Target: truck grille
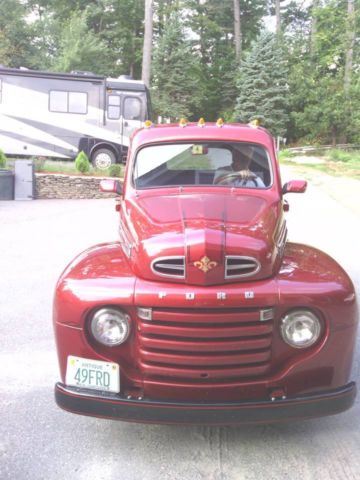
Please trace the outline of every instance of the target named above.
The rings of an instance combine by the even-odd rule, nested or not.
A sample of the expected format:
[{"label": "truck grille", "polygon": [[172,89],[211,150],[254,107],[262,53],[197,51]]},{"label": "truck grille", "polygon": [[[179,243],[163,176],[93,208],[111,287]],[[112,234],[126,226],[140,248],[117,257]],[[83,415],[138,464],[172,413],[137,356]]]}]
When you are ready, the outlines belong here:
[{"label": "truck grille", "polygon": [[260,265],[256,259],[251,257],[239,256],[226,256],[225,261],[225,279],[244,277],[256,274],[260,269]]},{"label": "truck grille", "polygon": [[199,380],[215,380],[245,377],[255,377],[263,375],[270,369],[271,345],[273,325],[271,310],[249,309],[164,309],[154,308],[152,312],[152,320],[146,321],[138,318],[139,325],[138,336],[140,355],[139,360],[141,369],[146,377],[171,377],[176,379]]},{"label": "truck grille", "polygon": [[177,256],[175,257],[164,257],[156,259],[152,262],[151,267],[154,273],[161,276],[181,278],[185,278],[185,256]]}]

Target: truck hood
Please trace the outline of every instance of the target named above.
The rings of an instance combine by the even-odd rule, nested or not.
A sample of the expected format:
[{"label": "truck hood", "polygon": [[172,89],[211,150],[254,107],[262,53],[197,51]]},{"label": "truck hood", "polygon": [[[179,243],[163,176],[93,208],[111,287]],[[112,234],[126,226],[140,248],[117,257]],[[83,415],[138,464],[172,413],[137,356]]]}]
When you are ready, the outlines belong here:
[{"label": "truck hood", "polygon": [[265,199],[252,193],[248,194],[218,193],[162,195],[157,190],[156,194],[148,194],[135,200],[124,200],[121,212],[120,233],[123,240],[131,245],[130,262],[132,269],[137,276],[150,280],[179,282],[197,285],[209,285],[261,279],[271,276],[279,266],[279,257],[281,253],[280,237],[284,237],[285,223],[282,218],[280,199]]}]

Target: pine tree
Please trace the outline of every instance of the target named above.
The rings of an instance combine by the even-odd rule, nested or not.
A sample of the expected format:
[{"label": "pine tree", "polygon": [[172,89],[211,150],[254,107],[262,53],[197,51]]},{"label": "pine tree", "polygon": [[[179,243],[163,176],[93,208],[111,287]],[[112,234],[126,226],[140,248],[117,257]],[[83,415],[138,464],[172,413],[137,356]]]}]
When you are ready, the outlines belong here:
[{"label": "pine tree", "polygon": [[200,104],[202,87],[199,81],[200,71],[198,58],[192,51],[190,43],[185,37],[184,30],[178,15],[172,15],[164,29],[163,36],[159,39],[154,52],[152,67],[153,71],[152,92],[152,97],[154,109],[157,114],[170,118],[174,120],[184,117],[190,119]]},{"label": "pine tree", "polygon": [[276,38],[272,33],[264,32],[258,38],[240,65],[237,86],[239,94],[237,100],[235,111],[235,116],[238,121],[244,122],[248,122],[254,118],[262,118],[265,126],[275,135],[284,135],[287,127],[288,117],[286,109],[288,92],[286,63],[283,58],[282,51]]}]

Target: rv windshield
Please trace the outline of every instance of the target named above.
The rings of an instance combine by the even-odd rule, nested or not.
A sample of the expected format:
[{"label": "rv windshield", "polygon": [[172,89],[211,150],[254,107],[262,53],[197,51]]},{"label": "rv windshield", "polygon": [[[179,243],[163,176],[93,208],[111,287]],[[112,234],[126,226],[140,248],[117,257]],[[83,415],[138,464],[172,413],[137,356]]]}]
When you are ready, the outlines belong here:
[{"label": "rv windshield", "polygon": [[196,186],[204,185],[225,186],[248,188],[266,188],[270,186],[272,177],[269,156],[264,148],[255,144],[235,142],[230,143],[218,142],[205,143],[195,143],[167,144],[144,147],[138,152],[134,166],[133,179],[135,187],[141,189],[160,187],[189,185]]}]

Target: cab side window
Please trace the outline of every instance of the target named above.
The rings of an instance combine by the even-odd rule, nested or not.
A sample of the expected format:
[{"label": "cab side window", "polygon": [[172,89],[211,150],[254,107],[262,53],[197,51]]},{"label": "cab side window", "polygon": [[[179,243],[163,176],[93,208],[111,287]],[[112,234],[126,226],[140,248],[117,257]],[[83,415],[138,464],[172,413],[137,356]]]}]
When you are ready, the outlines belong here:
[{"label": "cab side window", "polygon": [[142,120],[142,105],[141,101],[137,98],[133,97],[126,97],[124,101],[124,119],[131,120]]},{"label": "cab side window", "polygon": [[120,118],[121,112],[120,104],[121,100],[119,95],[109,95],[108,98],[107,115],[109,119],[113,120],[117,120]]}]

